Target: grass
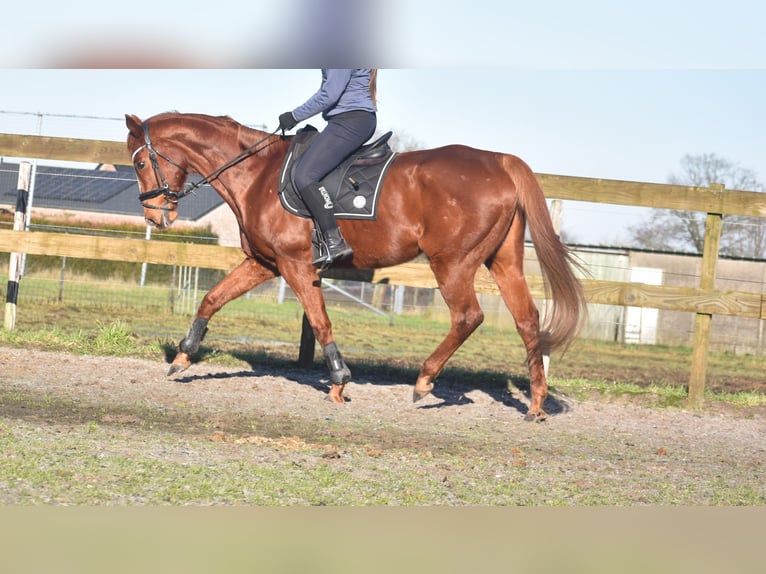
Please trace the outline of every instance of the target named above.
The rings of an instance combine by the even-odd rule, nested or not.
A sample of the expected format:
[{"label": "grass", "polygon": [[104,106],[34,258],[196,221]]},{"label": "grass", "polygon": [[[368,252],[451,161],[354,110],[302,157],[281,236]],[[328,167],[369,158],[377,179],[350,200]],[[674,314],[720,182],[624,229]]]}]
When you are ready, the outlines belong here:
[{"label": "grass", "polygon": [[[472,456],[459,449],[436,452],[393,449],[376,450],[364,445],[345,444],[340,455],[327,456],[335,452],[333,446],[287,437],[240,440],[237,436],[208,430],[188,417],[182,428],[108,424],[83,416],[82,421],[57,428],[44,427],[35,422],[15,421],[11,424],[0,422],[0,504],[23,500],[26,505],[223,505],[294,506],[531,505],[544,506],[652,504],[690,504],[763,505],[763,489],[715,474],[683,478],[649,466],[640,454],[615,466],[606,459],[592,458],[599,450],[598,445],[587,445],[588,437],[582,438],[583,444],[567,444],[572,453],[558,455],[554,468],[542,447],[497,447],[493,455]],[[627,469],[641,487],[627,493],[620,469]],[[55,399],[46,405],[48,412],[72,406],[55,404]],[[578,451],[583,449],[591,458],[579,458]],[[88,406],[76,405],[85,416]],[[559,441],[553,435],[546,443]],[[556,472],[560,465],[569,470]]]},{"label": "grass", "polygon": [[125,323],[118,321],[113,323],[105,324],[97,321],[95,329],[87,332],[79,329],[73,330],[65,330],[57,324],[49,328],[27,331],[0,331],[0,344],[23,348],[31,347],[48,350],[69,352],[79,354],[149,357],[155,356],[160,351],[160,347],[157,343],[147,345],[129,331]]},{"label": "grass", "polygon": [[[595,395],[614,398],[624,398],[653,397],[653,405],[660,407],[685,407],[687,396],[686,388],[682,386],[651,384],[644,386],[631,383],[598,380],[578,379],[562,379],[553,377],[548,381],[554,392],[562,392],[581,398],[591,398]],[[723,392],[705,389],[705,399],[709,402],[720,402],[743,407],[754,407],[766,405],[766,395],[755,391]]]},{"label": "grass", "polygon": [[[84,417],[83,422],[56,428],[26,421],[0,422],[0,505],[22,501],[26,505],[118,505],[310,506],[517,505],[552,506],[707,504],[728,505],[763,505],[763,488],[720,474],[721,467],[700,476],[682,476],[658,466],[638,451],[615,464],[593,443],[599,439],[584,437],[578,445],[568,436],[565,452],[552,428],[547,439],[538,445],[505,447],[498,442],[480,456],[456,449],[437,452],[395,449],[376,450],[364,445],[346,444],[337,456],[332,446],[285,436],[254,441],[203,429],[199,422],[187,420],[183,429],[109,424]],[[638,486],[625,489],[628,477]],[[49,411],[68,405],[47,404]],[[549,444],[560,454],[552,459]]]}]

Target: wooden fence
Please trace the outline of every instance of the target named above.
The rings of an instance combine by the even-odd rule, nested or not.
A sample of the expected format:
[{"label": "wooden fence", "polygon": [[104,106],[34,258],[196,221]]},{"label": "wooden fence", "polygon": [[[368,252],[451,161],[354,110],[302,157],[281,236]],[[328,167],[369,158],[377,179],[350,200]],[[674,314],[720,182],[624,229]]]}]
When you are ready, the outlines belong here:
[{"label": "wooden fence", "polygon": [[[700,187],[632,182],[541,174],[536,174],[548,198],[644,207],[704,212],[707,216],[700,283],[698,288],[662,286],[599,280],[582,280],[589,303],[641,307],[692,312],[696,314],[692,364],[689,382],[689,405],[696,408],[702,404],[705,384],[707,356],[712,316],[716,314],[766,319],[766,293],[715,290],[715,281],[723,215],[766,217],[766,193],[727,190],[722,186]],[[0,230],[0,251],[172,265],[186,265],[206,268],[230,270],[242,260],[239,248],[206,245],[71,235],[58,233]],[[0,134],[0,155],[5,156],[78,161],[125,165],[129,160],[124,142],[117,142]],[[410,263],[372,271],[365,276],[372,282],[387,281],[392,284],[431,288],[438,287],[426,264]],[[486,269],[481,269],[475,281],[477,292],[499,293]],[[542,278],[529,276],[530,287],[536,299],[544,298]]]}]

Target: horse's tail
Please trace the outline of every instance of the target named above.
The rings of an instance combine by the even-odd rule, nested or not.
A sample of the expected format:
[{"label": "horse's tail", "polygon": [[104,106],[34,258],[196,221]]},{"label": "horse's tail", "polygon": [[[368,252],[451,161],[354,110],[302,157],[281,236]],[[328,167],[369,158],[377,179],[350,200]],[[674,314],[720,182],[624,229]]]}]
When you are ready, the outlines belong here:
[{"label": "horse's tail", "polygon": [[565,348],[577,334],[587,315],[587,307],[583,288],[575,273],[575,268],[582,269],[581,264],[562,241],[554,229],[543,192],[535,175],[527,164],[515,156],[505,156],[506,168],[517,189],[519,205],[526,219],[541,269],[547,298],[553,301],[546,308],[540,331],[540,339],[544,349]]}]

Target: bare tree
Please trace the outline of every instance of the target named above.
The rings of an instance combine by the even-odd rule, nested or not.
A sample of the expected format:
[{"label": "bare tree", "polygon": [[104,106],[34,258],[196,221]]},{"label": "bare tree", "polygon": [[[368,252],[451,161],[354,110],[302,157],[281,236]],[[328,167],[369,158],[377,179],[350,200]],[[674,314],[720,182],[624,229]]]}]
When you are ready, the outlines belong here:
[{"label": "bare tree", "polygon": [[[399,152],[413,151],[418,149],[422,149],[422,145],[410,134],[406,130],[398,129],[394,129],[391,137],[389,140],[389,145],[394,151]],[[376,136],[383,134],[376,134]]]},{"label": "bare tree", "polygon": [[[631,241],[638,246],[655,249],[701,253],[703,249],[706,217],[704,213],[674,210],[654,209],[648,220],[629,228]],[[669,174],[668,183],[708,188],[713,183],[722,184],[728,189],[755,191],[764,191],[764,186],[758,180],[754,171],[740,166],[713,153],[686,155],[681,159],[681,172]],[[753,258],[766,257],[766,221],[756,217],[729,216],[724,219],[721,243],[721,253],[725,255]]]}]

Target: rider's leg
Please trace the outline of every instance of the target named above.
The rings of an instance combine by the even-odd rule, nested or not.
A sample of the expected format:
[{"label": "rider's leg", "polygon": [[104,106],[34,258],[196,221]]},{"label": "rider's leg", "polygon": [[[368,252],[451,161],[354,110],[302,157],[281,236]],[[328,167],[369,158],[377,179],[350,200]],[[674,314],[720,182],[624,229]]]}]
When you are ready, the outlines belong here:
[{"label": "rider's leg", "polygon": [[327,127],[317,135],[297,165],[293,175],[295,183],[314,219],[318,231],[325,246],[324,255],[313,263],[318,266],[330,265],[331,260],[350,256],[353,252],[340,234],[334,213],[332,200],[319,182],[373,135],[376,125],[376,116],[371,112],[353,111],[329,117]]},{"label": "rider's leg", "polygon": [[319,257],[312,262],[315,266],[322,267],[336,260],[350,257],[353,253],[351,248],[341,236],[334,213],[332,201],[324,187],[315,181],[299,190],[304,202],[311,213],[324,246],[320,251]]}]

